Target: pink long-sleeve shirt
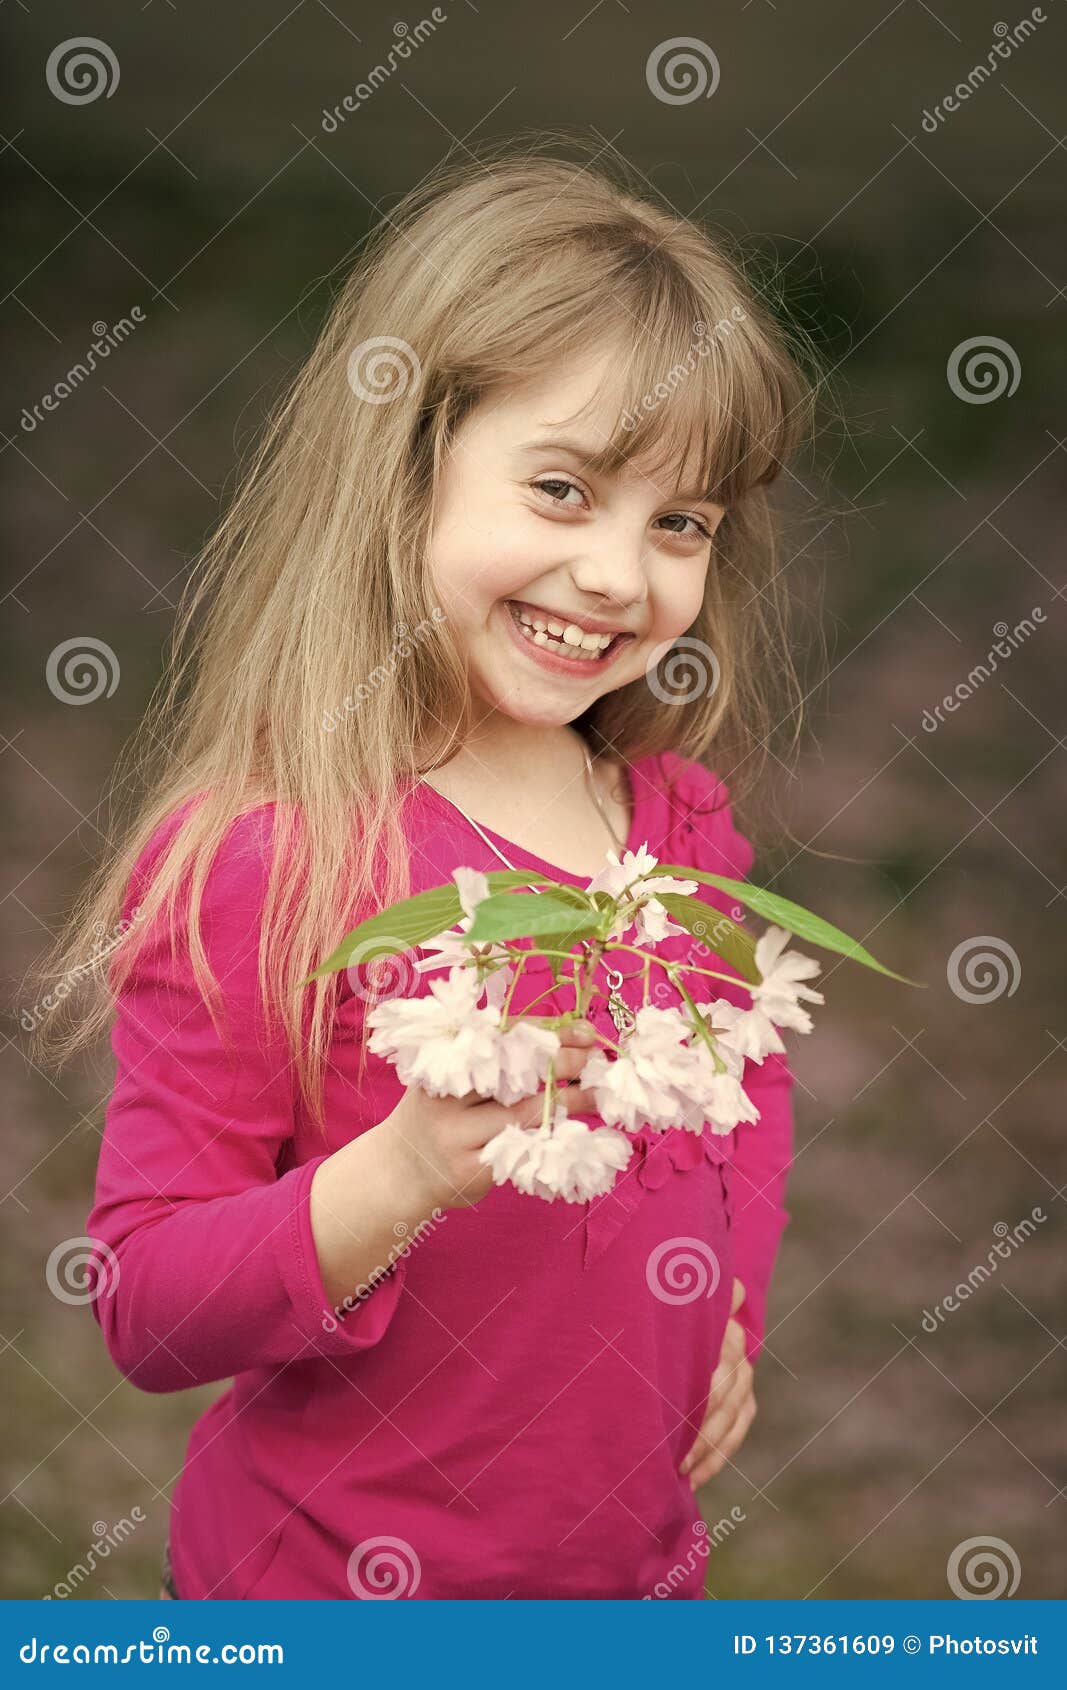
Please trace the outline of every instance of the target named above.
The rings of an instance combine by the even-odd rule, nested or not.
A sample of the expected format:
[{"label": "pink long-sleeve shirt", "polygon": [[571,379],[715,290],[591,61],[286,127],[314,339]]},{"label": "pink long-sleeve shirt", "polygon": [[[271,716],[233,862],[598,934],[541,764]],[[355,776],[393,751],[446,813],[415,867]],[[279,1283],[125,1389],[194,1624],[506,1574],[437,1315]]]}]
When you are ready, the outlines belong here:
[{"label": "pink long-sleeve shirt", "polygon": [[[788,1211],[782,1206],[792,1142],[792,1078],[784,1056],[747,1064],[743,1082],[761,1117],[725,1136],[641,1129],[613,1191],[584,1205],[526,1197],[509,1185],[429,1222],[339,1320],[325,1292],[309,1221],[309,1185],[320,1161],[393,1111],[404,1091],[391,1064],[370,1054],[360,1082],[357,1044],[366,1000],[343,978],[326,1081],[326,1136],[305,1116],[286,1049],[260,1027],[256,955],[274,812],[267,804],[235,819],[210,870],[202,907],[204,945],[224,992],[230,1048],[218,1037],[181,943],[173,960],[162,926],[120,996],[111,1042],[117,1064],[87,1232],[99,1244],[94,1312],[118,1369],[143,1391],[162,1392],[233,1380],[194,1424],[172,1503],[169,1550],[183,1598],[701,1598],[708,1545],[689,1480],[677,1470],[701,1426],[737,1275],[747,1288],[740,1314],[751,1359],[762,1346],[768,1284]],[[734,827],[724,786],[700,765],[666,752],[631,766],[634,812],[628,847],[646,842],[657,858],[744,878],[754,853]],[[460,813],[425,785],[402,798],[414,891],[448,881],[459,864],[490,871],[503,866]],[[177,809],[143,851],[128,887],[127,912],[137,903],[156,857],[183,813]],[[585,883],[486,829],[515,866]],[[688,973],[692,994],[750,1003],[743,989]],[[663,941],[662,955],[717,966],[689,935]],[[545,961],[525,971],[512,1005],[520,1008],[548,984]],[[596,993],[589,1019],[614,1034],[602,992]],[[627,979],[622,996],[638,1008],[643,981]],[[657,969],[660,1005],[681,1001]],[[571,1007],[564,987],[536,1010]],[[700,888],[715,910],[732,908],[726,896]],[[423,994],[434,976],[419,974],[405,988]]]}]

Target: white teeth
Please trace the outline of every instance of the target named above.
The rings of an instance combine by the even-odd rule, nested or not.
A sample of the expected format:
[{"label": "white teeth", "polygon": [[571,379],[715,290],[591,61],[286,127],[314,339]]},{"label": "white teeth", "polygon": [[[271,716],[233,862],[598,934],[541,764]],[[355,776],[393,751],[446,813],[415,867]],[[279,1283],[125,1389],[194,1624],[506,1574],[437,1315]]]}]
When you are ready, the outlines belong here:
[{"label": "white teeth", "polygon": [[587,633],[575,624],[565,625],[554,619],[544,620],[512,604],[508,607],[528,639],[546,649],[562,651],[580,661],[594,660],[600,657],[616,636],[609,634]]}]

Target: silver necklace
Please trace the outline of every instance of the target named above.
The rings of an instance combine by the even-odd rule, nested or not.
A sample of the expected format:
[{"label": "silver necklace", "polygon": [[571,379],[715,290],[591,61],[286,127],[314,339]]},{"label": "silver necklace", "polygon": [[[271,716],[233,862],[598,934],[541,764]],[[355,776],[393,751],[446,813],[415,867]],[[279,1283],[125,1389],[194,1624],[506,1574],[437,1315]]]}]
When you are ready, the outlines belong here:
[{"label": "silver necklace", "polygon": [[[625,841],[620,839],[605,809],[596,786],[592,764],[588,749],[583,740],[582,746],[586,767],[586,781],[597,808],[607,827],[615,843],[616,850],[621,853],[625,847]],[[499,859],[510,869],[516,867],[510,861],[488,837],[480,825],[454,799],[445,799],[462,815]],[[418,777],[423,784],[422,777]]]},{"label": "silver necklace", "polygon": [[[624,978],[620,970],[607,968],[606,973],[608,987],[607,1008],[617,1031],[625,1034],[633,1028],[636,1018],[620,994]],[[586,779],[598,809],[615,841],[617,850],[622,853],[626,841],[620,840],[597,792],[588,748],[583,744],[586,767]],[[493,853],[511,870],[515,867],[488,836],[479,824],[454,800],[446,799],[466,819]],[[531,890],[540,895],[542,889],[532,885]]]}]

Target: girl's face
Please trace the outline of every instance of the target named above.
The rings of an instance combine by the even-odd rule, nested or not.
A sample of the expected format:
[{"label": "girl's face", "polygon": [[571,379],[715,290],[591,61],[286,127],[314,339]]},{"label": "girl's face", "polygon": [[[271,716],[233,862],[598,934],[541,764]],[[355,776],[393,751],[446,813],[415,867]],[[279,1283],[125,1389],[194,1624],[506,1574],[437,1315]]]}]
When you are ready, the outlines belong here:
[{"label": "girl's face", "polygon": [[701,606],[714,532],[724,512],[676,475],[657,479],[631,461],[613,476],[595,475],[584,466],[609,437],[611,416],[606,398],[579,426],[560,423],[586,405],[611,367],[608,354],[573,367],[565,374],[482,402],[463,423],[443,469],[429,562],[434,590],[467,655],[470,684],[476,695],[513,719],[546,725],[570,723],[602,695],[643,676],[670,643],[691,626]]}]

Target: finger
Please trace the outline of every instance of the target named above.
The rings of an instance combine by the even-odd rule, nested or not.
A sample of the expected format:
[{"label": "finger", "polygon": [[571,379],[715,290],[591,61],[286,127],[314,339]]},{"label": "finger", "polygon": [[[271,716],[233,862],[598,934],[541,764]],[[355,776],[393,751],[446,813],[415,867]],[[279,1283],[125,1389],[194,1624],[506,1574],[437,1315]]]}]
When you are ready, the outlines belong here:
[{"label": "finger", "polygon": [[743,1330],[738,1327],[732,1333],[729,1327],[711,1382],[712,1390],[724,1382],[736,1380],[739,1375],[751,1377],[751,1366],[746,1355]]},{"label": "finger", "polygon": [[734,1277],[732,1292],[731,1315],[735,1314],[745,1299],[746,1292],[743,1283],[738,1279]]},{"label": "finger", "polygon": [[566,1048],[558,1053],[553,1064],[555,1079],[560,1083],[568,1082],[580,1076],[589,1058],[589,1051],[582,1047]]},{"label": "finger", "polygon": [[[544,1092],[540,1091],[506,1106],[493,1099],[476,1094],[467,1094],[475,1124],[474,1148],[481,1148],[511,1121],[523,1128],[541,1126],[544,1109]],[[570,1116],[598,1116],[598,1107],[594,1090],[571,1083],[559,1087],[556,1093],[556,1100]]]},{"label": "finger", "polygon": [[678,1469],[683,1473],[690,1470],[697,1460],[707,1455],[709,1451],[718,1448],[739,1418],[749,1397],[740,1395],[729,1400],[706,1417],[687,1457]]},{"label": "finger", "polygon": [[743,1329],[735,1321],[729,1321],[727,1326],[719,1358],[711,1379],[708,1405],[720,1399],[727,1389],[741,1376],[751,1377],[752,1371],[745,1352]]},{"label": "finger", "polygon": [[756,1412],[755,1401],[749,1403],[725,1431],[715,1437],[712,1447],[702,1452],[689,1474],[691,1487],[695,1490],[728,1465],[744,1441]]},{"label": "finger", "polygon": [[721,1362],[713,1374],[701,1429],[705,1431],[712,1418],[724,1412],[733,1415],[748,1396],[753,1395],[754,1370],[745,1357],[735,1368]]},{"label": "finger", "polygon": [[557,1030],[561,1045],[566,1046],[579,1046],[590,1048],[600,1042],[596,1027],[587,1019],[563,1023]]},{"label": "finger", "polygon": [[738,1319],[731,1316],[726,1323],[720,1357],[720,1362],[727,1357],[734,1359],[744,1356],[745,1352],[746,1337],[745,1330]]},{"label": "finger", "polygon": [[595,1091],[591,1088],[584,1088],[576,1084],[570,1084],[560,1088],[557,1094],[558,1101],[563,1105],[569,1115],[581,1116],[597,1114],[598,1109]]},{"label": "finger", "polygon": [[713,1380],[713,1388],[709,1395],[704,1414],[705,1425],[715,1416],[725,1413],[733,1414],[751,1390],[751,1385],[740,1374],[725,1375],[717,1381]]},{"label": "finger", "polygon": [[726,1465],[741,1445],[755,1416],[756,1410],[754,1399],[742,1412],[731,1428],[721,1440],[718,1449],[700,1460],[690,1474],[691,1489],[696,1490]]},{"label": "finger", "polygon": [[[599,1044],[599,1036],[595,1027],[587,1019],[564,1024],[558,1031],[561,1047],[554,1060],[553,1069],[555,1080],[561,1085],[578,1078],[582,1071],[592,1049]],[[465,1108],[496,1102],[491,1096],[472,1090],[460,1096],[456,1101]]]},{"label": "finger", "polygon": [[738,1417],[753,1394],[750,1385],[740,1384],[726,1392],[709,1408],[693,1444],[679,1467],[679,1471],[684,1473],[690,1470],[698,1456],[704,1452],[708,1443],[716,1444]]}]

